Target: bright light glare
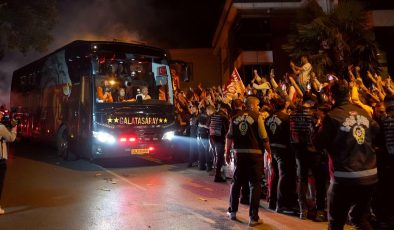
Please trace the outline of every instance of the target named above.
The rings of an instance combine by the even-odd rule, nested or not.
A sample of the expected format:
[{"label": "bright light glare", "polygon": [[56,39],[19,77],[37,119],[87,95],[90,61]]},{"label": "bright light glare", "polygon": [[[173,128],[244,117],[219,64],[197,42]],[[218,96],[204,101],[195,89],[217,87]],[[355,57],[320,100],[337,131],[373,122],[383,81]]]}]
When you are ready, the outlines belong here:
[{"label": "bright light glare", "polygon": [[104,132],[97,132],[93,131],[93,135],[99,142],[111,144],[115,143],[116,141],[115,137],[108,133]]},{"label": "bright light glare", "polygon": [[164,134],[162,139],[169,140],[171,141],[174,137],[175,133],[174,131],[170,131],[165,133]]}]

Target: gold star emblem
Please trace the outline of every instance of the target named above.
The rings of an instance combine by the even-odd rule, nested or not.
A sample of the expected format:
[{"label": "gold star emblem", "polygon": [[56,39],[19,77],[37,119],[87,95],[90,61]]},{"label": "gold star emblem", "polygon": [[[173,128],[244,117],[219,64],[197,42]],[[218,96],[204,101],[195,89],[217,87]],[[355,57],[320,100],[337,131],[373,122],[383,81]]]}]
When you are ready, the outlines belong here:
[{"label": "gold star emblem", "polygon": [[164,122],[165,123],[167,123],[167,119],[165,117]]},{"label": "gold star emblem", "polygon": [[107,119],[108,123],[112,123],[113,118],[112,120],[112,118],[109,118]]},{"label": "gold star emblem", "polygon": [[115,123],[118,123],[119,121],[120,120],[116,117],[114,120]]},{"label": "gold star emblem", "polygon": [[159,122],[162,123],[163,121],[162,117],[161,119],[160,117]]}]

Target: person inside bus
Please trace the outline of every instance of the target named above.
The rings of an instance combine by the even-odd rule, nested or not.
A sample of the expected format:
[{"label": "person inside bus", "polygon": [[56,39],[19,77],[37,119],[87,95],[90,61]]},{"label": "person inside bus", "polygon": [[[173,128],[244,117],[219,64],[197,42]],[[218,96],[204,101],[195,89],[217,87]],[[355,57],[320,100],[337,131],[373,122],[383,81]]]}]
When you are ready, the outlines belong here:
[{"label": "person inside bus", "polygon": [[97,97],[100,102],[113,102],[113,98],[112,96],[110,84],[108,80],[103,80],[101,83],[101,85],[97,87]]},{"label": "person inside bus", "polygon": [[151,97],[148,92],[148,87],[144,86],[142,86],[141,89],[142,96],[142,100],[147,100],[151,99]]},{"label": "person inside bus", "polygon": [[119,88],[118,92],[117,101],[118,102],[124,102],[128,101],[127,96],[126,98],[126,93],[125,88]]}]

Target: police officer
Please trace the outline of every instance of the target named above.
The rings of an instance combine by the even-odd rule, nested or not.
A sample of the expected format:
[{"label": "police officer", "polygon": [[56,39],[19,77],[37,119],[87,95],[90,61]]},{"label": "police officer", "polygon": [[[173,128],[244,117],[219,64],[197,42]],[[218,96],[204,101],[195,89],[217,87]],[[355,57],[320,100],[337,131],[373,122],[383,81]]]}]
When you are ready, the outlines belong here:
[{"label": "police officer", "polygon": [[250,96],[246,100],[246,110],[240,111],[235,115],[231,119],[230,125],[226,140],[226,162],[230,163],[230,151],[233,147],[234,153],[234,161],[235,167],[231,189],[229,205],[228,211],[228,215],[232,220],[236,220],[236,214],[238,210],[240,192],[240,188],[244,180],[248,180],[250,188],[249,226],[254,226],[260,223],[260,219],[258,213],[261,188],[261,181],[263,170],[263,154],[265,148],[270,153],[268,138],[264,125],[264,121],[259,112],[259,100],[255,97]]},{"label": "police officer", "polygon": [[211,116],[209,125],[210,141],[214,156],[215,156],[215,175],[214,182],[224,182],[226,181],[222,176],[221,170],[224,163],[224,153],[226,136],[228,129],[229,125],[229,121],[228,114],[229,110],[228,106],[224,103],[219,103],[219,110]]},{"label": "police officer", "polygon": [[348,216],[357,229],[372,229],[366,217],[369,210],[369,205],[374,185],[378,179],[376,164],[376,156],[372,143],[379,131],[379,127],[376,121],[373,120],[366,111],[356,105],[349,103],[349,87],[347,81],[340,80],[331,87],[332,94],[335,101],[334,107],[324,118],[323,122],[316,139],[316,147],[327,149],[332,165],[333,174],[330,183],[328,194],[329,229],[343,229]]},{"label": "police officer", "polygon": [[[14,123],[12,128],[7,128],[4,124],[0,123],[0,202],[3,188],[7,165],[6,166],[6,161],[8,157],[7,152],[7,147],[6,142],[11,142],[15,141],[17,128],[15,124]],[[4,109],[0,109],[0,120],[2,123],[5,113]],[[5,210],[0,206],[0,215],[5,214]]]},{"label": "police officer", "polygon": [[[240,203],[243,204],[249,205],[249,192],[250,194],[249,186],[249,182],[246,178],[243,182],[242,180]],[[232,101],[232,112],[230,117],[232,117],[245,109],[244,106],[244,102],[240,99],[236,99]]]},{"label": "police officer", "polygon": [[273,166],[276,171],[272,180],[270,191],[269,207],[272,209],[276,209],[277,212],[290,214],[294,213],[292,209],[295,204],[296,198],[296,166],[294,154],[290,146],[289,117],[287,110],[289,103],[279,97],[278,99],[274,100],[275,110],[274,114],[267,118],[265,122],[267,133],[270,141],[270,145],[272,153],[272,158]]}]

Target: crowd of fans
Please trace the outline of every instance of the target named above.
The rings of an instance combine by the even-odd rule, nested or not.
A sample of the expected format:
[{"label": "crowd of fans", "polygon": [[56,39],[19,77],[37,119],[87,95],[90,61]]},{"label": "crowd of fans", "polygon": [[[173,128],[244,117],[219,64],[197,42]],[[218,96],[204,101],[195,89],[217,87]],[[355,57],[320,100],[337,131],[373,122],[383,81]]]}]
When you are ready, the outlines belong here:
[{"label": "crowd of fans", "polygon": [[[245,82],[245,91],[230,94],[224,86],[215,86],[203,88],[200,83],[196,89],[178,89],[175,94],[176,117],[180,127],[180,135],[190,136],[191,140],[188,167],[198,166],[199,170],[206,170],[215,176],[214,182],[222,182],[226,180],[221,171],[224,161],[224,148],[227,130],[233,114],[238,110],[242,110],[244,106],[243,102],[247,97],[254,96],[260,100],[260,112],[265,120],[266,129],[269,134],[271,147],[273,154],[266,152],[265,161],[265,173],[263,186],[267,189],[268,208],[284,214],[298,214],[301,219],[309,218],[319,222],[327,221],[327,189],[330,178],[330,165],[327,151],[318,149],[314,144],[313,139],[320,127],[324,117],[334,106],[331,89],[332,85],[339,80],[344,81],[349,85],[350,97],[350,102],[367,112],[370,117],[382,124],[394,103],[388,103],[394,96],[394,86],[389,75],[384,76],[368,71],[362,72],[358,66],[349,66],[347,73],[336,74],[332,73],[317,77],[306,57],[301,57],[302,66],[289,63],[293,72],[280,77],[275,76],[273,71],[267,76],[260,76],[255,69],[251,82]],[[393,200],[392,196],[393,192],[389,182],[394,174],[393,167],[393,155],[386,149],[390,140],[382,141],[386,137],[382,134],[375,146],[379,180],[371,205],[370,218],[375,219],[383,226],[388,223],[393,223]],[[288,127],[281,126],[279,137],[275,133],[280,125],[275,123],[275,117],[275,116],[288,116]],[[249,200],[247,181],[241,194],[241,203],[247,204]],[[310,155],[301,154],[306,152]]]}]

